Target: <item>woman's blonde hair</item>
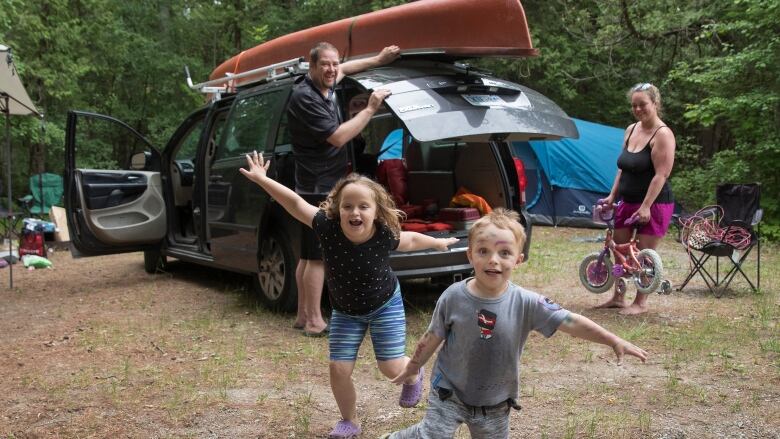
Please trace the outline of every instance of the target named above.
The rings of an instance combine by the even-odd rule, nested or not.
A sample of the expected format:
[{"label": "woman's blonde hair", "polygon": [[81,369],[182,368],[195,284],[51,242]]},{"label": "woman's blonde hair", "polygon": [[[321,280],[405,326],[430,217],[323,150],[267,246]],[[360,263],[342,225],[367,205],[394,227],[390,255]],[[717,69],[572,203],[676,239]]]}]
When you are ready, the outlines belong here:
[{"label": "woman's blonde hair", "polygon": [[356,184],[365,186],[372,192],[374,200],[377,206],[377,211],[376,220],[388,227],[396,238],[400,238],[401,227],[400,225],[405,216],[404,212],[396,208],[395,202],[389,193],[382,185],[371,179],[362,175],[355,173],[352,173],[339,180],[330,192],[325,200],[320,204],[320,208],[325,211],[327,218],[332,219],[338,219],[342,191],[349,184]]},{"label": "woman's blonde hair", "polygon": [[648,97],[656,106],[658,116],[661,117],[662,115],[662,101],[660,92],[657,87],[650,83],[638,83],[631,87],[627,93],[627,98],[630,103],[631,99],[634,93],[640,92],[645,93]]},{"label": "woman's blonde hair", "polygon": [[469,241],[469,246],[471,246],[477,233],[486,227],[490,224],[494,224],[497,228],[510,230],[515,237],[520,253],[525,246],[526,236],[523,226],[519,221],[520,217],[518,213],[512,210],[501,208],[496,209],[477,220],[471,228],[468,235]]}]

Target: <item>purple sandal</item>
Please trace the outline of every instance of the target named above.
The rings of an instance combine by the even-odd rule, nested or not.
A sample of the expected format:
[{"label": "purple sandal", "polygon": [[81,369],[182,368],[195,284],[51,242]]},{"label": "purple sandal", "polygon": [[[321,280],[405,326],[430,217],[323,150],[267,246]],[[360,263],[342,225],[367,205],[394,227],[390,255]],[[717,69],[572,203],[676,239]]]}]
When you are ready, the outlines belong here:
[{"label": "purple sandal", "polygon": [[330,439],[355,439],[359,437],[362,431],[361,428],[356,425],[352,422],[347,420],[340,420],[333,429],[330,433],[328,437]]},{"label": "purple sandal", "polygon": [[424,367],[421,367],[419,371],[417,379],[414,384],[402,384],[402,391],[399,400],[399,406],[406,408],[410,408],[416,406],[419,402],[421,398],[423,389]]}]

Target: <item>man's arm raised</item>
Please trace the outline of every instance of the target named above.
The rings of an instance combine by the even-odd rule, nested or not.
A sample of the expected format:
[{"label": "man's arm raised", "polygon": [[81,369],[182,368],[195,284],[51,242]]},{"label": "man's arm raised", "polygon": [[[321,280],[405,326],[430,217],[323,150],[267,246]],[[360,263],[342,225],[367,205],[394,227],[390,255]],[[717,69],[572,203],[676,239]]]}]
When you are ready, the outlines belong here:
[{"label": "man's arm raised", "polygon": [[400,47],[393,45],[385,47],[379,54],[372,57],[353,60],[348,61],[340,65],[336,81],[338,83],[346,76],[363,71],[370,68],[389,64],[400,56]]},{"label": "man's arm raised", "polygon": [[326,139],[328,143],[336,147],[341,147],[359,134],[366,126],[386,97],[391,94],[389,90],[384,89],[374,90],[370,97],[367,106],[349,120],[343,123]]}]

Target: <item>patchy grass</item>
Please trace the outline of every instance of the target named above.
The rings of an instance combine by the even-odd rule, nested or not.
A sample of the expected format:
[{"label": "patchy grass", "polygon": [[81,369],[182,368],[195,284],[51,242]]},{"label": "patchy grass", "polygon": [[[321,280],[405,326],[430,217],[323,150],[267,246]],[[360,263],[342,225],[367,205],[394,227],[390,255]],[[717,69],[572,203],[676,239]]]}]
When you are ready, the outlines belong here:
[{"label": "patchy grass", "polygon": [[[245,278],[175,262],[168,273],[152,276],[144,274],[141,254],[74,260],[64,253],[54,254],[55,270],[14,272],[16,291],[5,295],[0,308],[0,385],[5,390],[0,398],[0,437],[258,437],[325,438],[339,416],[328,385],[327,340],[302,337],[292,326],[292,316],[271,313],[256,304],[245,289]],[[684,291],[650,298],[648,314],[627,318],[612,310],[592,310],[609,295],[590,295],[579,283],[576,270],[582,257],[600,248],[596,239],[604,231],[538,227],[534,229],[531,258],[513,274],[517,283],[542,293],[651,352],[647,365],[630,358],[617,367],[611,349],[559,334],[549,339],[531,333],[523,356],[521,370],[521,412],[511,414],[511,437],[554,438],[735,437],[773,437],[780,428],[780,270],[775,245],[763,248],[761,290],[754,294],[739,277],[719,300],[708,291],[700,279],[694,279]],[[410,411],[397,407],[398,389],[377,370],[368,338],[360,352],[353,376],[358,393],[358,412],[367,438],[410,425],[423,417],[426,403]],[[435,300],[442,289],[414,282],[404,285],[409,352],[426,329]],[[660,248],[667,276],[677,286],[690,268],[683,248],[668,238]],[[469,438],[468,429],[461,427],[455,437]],[[754,255],[744,270],[755,268]]]}]

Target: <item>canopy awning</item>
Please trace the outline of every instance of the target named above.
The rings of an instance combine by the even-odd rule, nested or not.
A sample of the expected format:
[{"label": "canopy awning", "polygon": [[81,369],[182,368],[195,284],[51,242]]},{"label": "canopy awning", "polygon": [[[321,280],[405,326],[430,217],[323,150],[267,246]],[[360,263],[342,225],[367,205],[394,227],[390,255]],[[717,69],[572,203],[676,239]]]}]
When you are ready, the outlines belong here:
[{"label": "canopy awning", "polygon": [[17,115],[28,115],[33,114],[42,116],[36,108],[26,91],[13,63],[13,59],[10,48],[4,45],[0,44],[0,112],[4,114]]},{"label": "canopy awning", "polygon": [[[15,218],[13,207],[11,169],[12,171],[10,120],[10,115],[30,115],[34,114],[42,118],[43,116],[36,108],[32,102],[23,85],[14,65],[11,49],[4,45],[0,44],[0,114],[4,114],[5,122],[5,147],[7,206],[7,211],[3,214],[9,218]],[[11,239],[11,227],[6,227],[6,234],[9,258],[13,255],[13,239]],[[9,288],[13,290],[13,262],[9,266]]]}]

